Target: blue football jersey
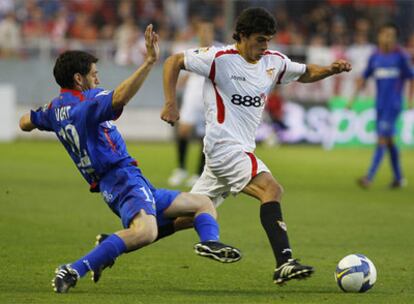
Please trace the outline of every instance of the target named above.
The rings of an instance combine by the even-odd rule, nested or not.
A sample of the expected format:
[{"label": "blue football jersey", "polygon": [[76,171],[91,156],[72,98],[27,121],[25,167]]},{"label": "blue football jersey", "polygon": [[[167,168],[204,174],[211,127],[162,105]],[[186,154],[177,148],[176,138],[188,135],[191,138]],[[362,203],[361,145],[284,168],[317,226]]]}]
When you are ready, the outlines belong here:
[{"label": "blue football jersey", "polygon": [[368,64],[362,76],[366,79],[372,76],[376,81],[376,106],[378,111],[394,111],[399,112],[402,107],[404,86],[405,80],[414,78],[414,72],[407,56],[401,49],[397,48],[395,50],[389,53],[383,53],[378,50],[373,53],[369,59]]},{"label": "blue football jersey", "polygon": [[62,89],[60,95],[54,99],[47,105],[35,111],[31,111],[31,121],[38,129],[46,131],[53,131],[62,143],[82,175],[91,186],[91,191],[99,191],[97,188],[100,177],[113,168],[133,163],[136,161],[128,154],[125,143],[121,135],[111,121],[119,117],[123,110],[113,111],[112,104],[113,91],[108,91],[98,88],[82,92],[73,90]]}]

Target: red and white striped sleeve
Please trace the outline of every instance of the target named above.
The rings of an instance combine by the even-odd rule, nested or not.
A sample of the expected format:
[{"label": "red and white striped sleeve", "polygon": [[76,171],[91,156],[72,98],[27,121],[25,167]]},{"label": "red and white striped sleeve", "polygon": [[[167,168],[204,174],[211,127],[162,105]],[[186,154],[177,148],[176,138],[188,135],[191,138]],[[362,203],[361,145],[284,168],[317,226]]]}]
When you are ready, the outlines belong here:
[{"label": "red and white striped sleeve", "polygon": [[306,72],[306,65],[301,63],[291,61],[287,56],[281,53],[274,51],[266,51],[265,55],[272,55],[272,59],[279,62],[280,66],[279,73],[277,77],[277,84],[286,84],[296,80],[303,74]]},{"label": "red and white striped sleeve", "polygon": [[184,51],[184,59],[185,69],[188,71],[193,72],[200,75],[205,77],[209,77],[210,72],[212,64],[215,58],[215,55],[218,49],[214,47],[210,47],[208,48],[201,48],[191,49]]},{"label": "red and white striped sleeve", "polygon": [[287,56],[283,63],[283,66],[278,76],[278,79],[277,83],[280,84],[286,84],[296,80],[302,75],[306,72],[306,65],[301,63],[291,61]]}]

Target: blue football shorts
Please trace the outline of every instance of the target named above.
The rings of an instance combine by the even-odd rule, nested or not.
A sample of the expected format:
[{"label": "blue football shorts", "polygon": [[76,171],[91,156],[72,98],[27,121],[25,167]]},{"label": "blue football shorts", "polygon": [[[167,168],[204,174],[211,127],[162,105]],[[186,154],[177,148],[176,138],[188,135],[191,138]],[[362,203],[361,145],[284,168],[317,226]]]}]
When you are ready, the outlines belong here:
[{"label": "blue football shorts", "polygon": [[172,222],[175,219],[163,217],[163,213],[171,204],[180,193],[179,191],[163,189],[156,189],[142,174],[139,168],[132,166],[117,168],[110,171],[102,178],[99,184],[101,193],[105,201],[114,213],[120,217],[124,228],[128,228],[131,222],[138,213],[143,209],[148,214],[156,216],[158,227],[162,226]]}]

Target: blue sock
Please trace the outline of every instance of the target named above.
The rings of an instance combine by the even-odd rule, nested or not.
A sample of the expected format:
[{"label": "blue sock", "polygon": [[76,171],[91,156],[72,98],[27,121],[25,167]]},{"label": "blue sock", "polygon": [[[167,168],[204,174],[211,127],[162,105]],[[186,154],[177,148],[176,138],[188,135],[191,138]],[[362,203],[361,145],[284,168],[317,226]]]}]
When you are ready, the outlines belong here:
[{"label": "blue sock", "polygon": [[194,220],[194,226],[200,238],[201,243],[202,242],[207,241],[218,241],[219,239],[219,227],[217,222],[214,218],[214,217],[207,213],[202,213],[197,216]]},{"label": "blue sock", "polygon": [[99,245],[90,252],[88,254],[72,264],[71,263],[71,267],[77,271],[80,277],[82,277],[89,271],[98,269],[100,266],[105,265],[113,261],[119,256],[126,251],[127,248],[124,242],[120,237],[115,234],[112,234]]},{"label": "blue sock", "polygon": [[390,155],[392,168],[394,176],[394,180],[396,181],[400,181],[402,178],[402,176],[400,164],[400,159],[398,147],[394,144],[393,144],[389,146]]},{"label": "blue sock", "polygon": [[382,160],[385,150],[386,146],[384,145],[379,145],[381,144],[377,145],[376,149],[374,153],[371,166],[368,172],[367,178],[371,181],[373,178]]}]

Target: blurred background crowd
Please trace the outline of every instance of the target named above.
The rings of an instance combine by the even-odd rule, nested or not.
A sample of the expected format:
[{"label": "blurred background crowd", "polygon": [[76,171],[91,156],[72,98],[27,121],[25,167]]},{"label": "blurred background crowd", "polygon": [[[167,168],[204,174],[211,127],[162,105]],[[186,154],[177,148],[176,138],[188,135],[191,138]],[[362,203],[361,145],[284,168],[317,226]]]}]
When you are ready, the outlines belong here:
[{"label": "blurred background crowd", "polygon": [[[307,114],[315,112],[307,110],[312,106],[326,106],[334,97],[349,98],[355,86],[355,79],[362,73],[375,46],[379,27],[388,22],[396,23],[400,31],[399,42],[411,57],[414,65],[414,0],[0,0],[0,84],[11,84],[15,92],[17,104],[23,107],[44,105],[56,94],[56,85],[51,74],[55,58],[63,51],[69,49],[81,49],[95,54],[99,59],[100,77],[104,87],[113,88],[142,63],[145,53],[143,30],[151,22],[160,36],[161,59],[137,97],[137,101],[130,106],[154,111],[144,115],[140,119],[147,119],[143,125],[152,126],[153,121],[158,120],[159,110],[163,103],[162,82],[162,62],[170,54],[199,45],[197,30],[199,22],[207,20],[213,24],[215,44],[235,43],[232,38],[234,23],[241,10],[253,6],[261,6],[273,13],[277,21],[277,32],[269,48],[283,52],[294,61],[326,65],[341,57],[352,63],[354,71],[312,84],[302,85],[295,83],[275,89],[270,96],[268,104],[268,113],[278,121],[283,119],[295,123],[309,120]],[[374,84],[370,82],[362,97],[374,97]],[[305,121],[300,127],[305,130]],[[285,113],[297,113],[292,116]]]},{"label": "blurred background crowd", "polygon": [[120,65],[139,64],[143,57],[138,50],[142,50],[143,30],[147,24],[153,23],[164,44],[164,56],[175,49],[174,45],[195,40],[195,25],[200,18],[211,20],[214,24],[216,41],[231,42],[231,30],[235,16],[246,6],[262,6],[273,12],[278,24],[278,32],[273,41],[276,47],[292,56],[305,57],[318,55],[308,51],[308,47],[318,48],[319,57],[321,48],[329,46],[329,52],[338,57],[347,53],[350,57],[355,56],[355,47],[359,49],[370,48],[375,41],[375,33],[379,26],[387,21],[394,21],[401,30],[401,42],[414,56],[414,1],[406,0],[305,0],[241,0],[237,1],[215,0],[32,0],[0,0],[0,58],[14,57],[25,58],[38,55],[46,49],[52,56],[63,49],[75,47],[103,51],[104,58],[113,60]]},{"label": "blurred background crowd", "polygon": [[[231,37],[235,19],[242,9],[251,6],[261,6],[273,13],[277,21],[278,31],[272,42],[271,48],[281,51],[295,61],[326,65],[339,58],[345,58],[353,64],[353,72],[314,85],[315,89],[294,84],[282,89],[284,97],[301,102],[325,102],[332,96],[347,96],[352,90],[355,78],[362,72],[369,56],[375,47],[377,30],[385,22],[394,22],[400,29],[400,43],[410,55],[414,64],[414,0],[0,0],[0,63],[9,62],[3,66],[8,69],[13,62],[13,70],[19,70],[18,65],[25,61],[35,61],[41,59],[52,62],[61,51],[68,49],[80,49],[91,52],[99,57],[101,62],[112,66],[106,70],[122,72],[118,67],[134,68],[141,63],[145,55],[143,32],[147,24],[153,23],[161,39],[161,64],[168,55],[187,48],[198,46],[197,33],[197,23],[201,20],[210,20],[214,25],[214,36],[216,43],[233,43]],[[0,77],[9,78],[11,74],[0,70]],[[30,99],[33,94],[29,97],[18,95],[18,101]],[[372,90],[368,89],[367,94],[372,94]],[[22,77],[15,74],[16,80]],[[46,87],[43,81],[40,86]]]}]

